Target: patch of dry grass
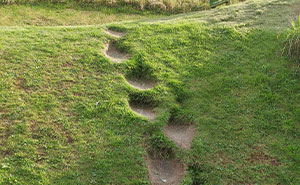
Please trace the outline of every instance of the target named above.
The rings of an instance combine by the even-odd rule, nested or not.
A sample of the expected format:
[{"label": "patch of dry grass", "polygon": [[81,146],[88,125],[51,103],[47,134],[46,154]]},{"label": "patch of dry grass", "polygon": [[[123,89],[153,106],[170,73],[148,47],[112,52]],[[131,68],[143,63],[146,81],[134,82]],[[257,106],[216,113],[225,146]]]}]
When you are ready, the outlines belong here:
[{"label": "patch of dry grass", "polygon": [[292,21],[292,25],[291,28],[288,29],[288,33],[287,37],[285,41],[284,53],[290,57],[295,59],[298,61],[300,61],[300,14],[299,17],[297,21]]},{"label": "patch of dry grass", "polygon": [[[95,3],[100,5],[115,6],[120,6],[129,5],[134,7],[140,10],[144,10],[146,9],[151,10],[155,10],[171,12],[190,12],[188,11],[207,9],[209,8],[209,1],[211,0],[75,0],[77,1],[87,3]],[[39,0],[0,0],[3,4],[28,3],[39,2]],[[64,0],[47,0],[47,1],[55,3],[61,3],[66,1]],[[238,2],[245,1],[246,0],[229,0],[230,4]]]}]

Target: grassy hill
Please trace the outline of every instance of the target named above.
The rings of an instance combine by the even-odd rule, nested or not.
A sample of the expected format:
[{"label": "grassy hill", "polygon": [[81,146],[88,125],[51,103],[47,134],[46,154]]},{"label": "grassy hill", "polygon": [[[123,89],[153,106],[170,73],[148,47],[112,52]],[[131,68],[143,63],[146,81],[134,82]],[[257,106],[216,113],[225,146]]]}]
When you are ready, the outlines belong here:
[{"label": "grassy hill", "polygon": [[[299,81],[298,64],[289,57],[281,55],[289,19],[299,15],[299,1],[255,0],[207,11],[175,15],[152,19],[162,14],[140,12],[103,8],[110,11],[109,16],[101,11],[93,11],[88,19],[79,19],[78,24],[92,24],[88,26],[52,26],[56,25],[76,25],[76,21],[68,22],[72,17],[62,8],[59,14],[50,13],[51,21],[39,19],[40,23],[36,24],[30,19],[27,27],[24,21],[17,17],[12,18],[12,22],[6,21],[0,29],[0,184],[149,184],[147,167],[145,159],[148,154],[156,154],[177,159],[187,165],[187,172],[181,184],[300,184],[300,146],[299,138],[300,132]],[[197,131],[190,150],[186,151],[180,149],[163,134],[162,129],[171,120],[177,124],[194,123]],[[114,39],[103,32],[108,27],[115,30],[126,32],[125,36],[116,42],[116,47],[130,55],[130,59],[120,64],[112,63],[102,53],[105,42]],[[156,121],[152,122],[132,112],[129,104],[132,100],[152,105],[157,115]],[[131,87],[125,79],[133,76],[142,76],[156,81],[156,87],[147,91],[140,91]],[[10,11],[27,6],[10,7],[5,6],[0,8]],[[125,11],[127,18],[120,17],[120,12]],[[45,28],[31,25],[53,25]],[[116,22],[125,19],[136,21]],[[76,11],[79,18],[83,11]]]}]

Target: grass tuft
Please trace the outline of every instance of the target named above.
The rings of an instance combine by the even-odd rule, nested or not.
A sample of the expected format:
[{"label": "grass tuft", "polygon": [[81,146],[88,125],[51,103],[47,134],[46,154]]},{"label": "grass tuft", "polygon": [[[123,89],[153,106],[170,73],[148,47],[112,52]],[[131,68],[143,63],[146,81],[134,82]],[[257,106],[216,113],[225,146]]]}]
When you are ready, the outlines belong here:
[{"label": "grass tuft", "polygon": [[300,62],[300,14],[299,17],[297,21],[292,21],[292,25],[291,28],[288,29],[288,33],[287,37],[285,41],[284,53],[288,56],[294,59],[299,62]]}]

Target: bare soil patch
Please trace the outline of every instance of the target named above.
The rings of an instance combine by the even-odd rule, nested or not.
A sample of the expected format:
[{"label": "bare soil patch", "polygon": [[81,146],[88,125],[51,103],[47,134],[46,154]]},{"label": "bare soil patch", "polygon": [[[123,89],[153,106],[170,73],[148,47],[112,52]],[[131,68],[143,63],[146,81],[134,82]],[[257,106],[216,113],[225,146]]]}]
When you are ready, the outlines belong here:
[{"label": "bare soil patch", "polygon": [[136,103],[130,103],[130,106],[133,111],[137,114],[150,120],[150,121],[154,121],[156,117],[156,113],[154,112],[152,107],[145,105],[140,105]]},{"label": "bare soil patch", "polygon": [[128,82],[131,86],[140,90],[145,90],[153,88],[155,85],[155,83],[153,81],[144,79],[127,79]]},{"label": "bare soil patch", "polygon": [[182,149],[190,149],[192,141],[195,135],[196,129],[194,125],[182,125],[168,124],[164,127],[163,131],[166,136]]},{"label": "bare soil patch", "polygon": [[151,185],[176,185],[180,184],[185,174],[185,168],[183,164],[178,161],[174,159],[156,159],[148,158],[146,161],[147,165],[149,169],[149,178],[151,182]]},{"label": "bare soil patch", "polygon": [[119,63],[123,62],[123,61],[128,59],[128,54],[124,53],[120,51],[114,46],[113,42],[111,42],[109,43],[104,45],[104,55],[108,58],[113,62],[115,63]]}]

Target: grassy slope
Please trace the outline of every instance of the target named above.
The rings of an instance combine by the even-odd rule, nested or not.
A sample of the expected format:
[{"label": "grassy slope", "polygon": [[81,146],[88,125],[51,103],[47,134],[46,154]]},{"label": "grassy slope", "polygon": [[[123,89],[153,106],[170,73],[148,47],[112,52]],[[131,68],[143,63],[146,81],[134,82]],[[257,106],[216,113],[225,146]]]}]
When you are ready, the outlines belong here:
[{"label": "grassy slope", "polygon": [[142,22],[159,23],[173,22],[184,21],[194,21],[202,23],[207,23],[211,25],[229,26],[233,26],[242,28],[246,28],[279,29],[279,30],[286,29],[290,24],[291,20],[298,18],[299,13],[300,9],[300,2],[297,0],[248,0],[243,3],[240,3],[229,6],[224,6],[209,10],[198,12],[193,12],[185,14],[174,15],[167,17],[160,18],[148,20],[141,20]]},{"label": "grassy slope", "polygon": [[193,97],[185,102],[185,106],[194,112],[199,127],[199,134],[194,146],[194,161],[199,161],[198,167],[204,172],[200,176],[208,179],[207,181],[213,184],[224,183],[267,184],[296,184],[300,182],[299,172],[300,158],[299,134],[300,129],[299,122],[299,78],[294,72],[289,62],[280,56],[281,45],[278,41],[275,33],[260,31],[251,31],[242,38],[238,36],[228,40],[221,46],[215,48],[219,52],[215,54],[207,65],[188,83]]},{"label": "grassy slope", "polygon": [[190,166],[189,171],[194,183],[223,184],[235,184],[239,183],[246,184],[296,184],[300,182],[299,169],[300,161],[299,128],[299,78],[295,73],[291,63],[284,57],[280,56],[282,44],[281,40],[277,38],[278,34],[272,31],[254,30],[241,33],[232,29],[222,28],[209,28],[191,24],[148,26],[138,29],[138,33],[144,36],[133,35],[134,41],[142,45],[149,56],[146,61],[162,64],[168,68],[172,69],[186,86],[188,90],[182,98],[182,93],[177,93],[185,111],[193,115],[198,128],[198,133],[193,145],[190,158]]},{"label": "grassy slope", "polygon": [[[143,149],[138,145],[129,146],[132,142],[137,144],[141,142],[141,129],[126,106],[125,95],[123,91],[124,84],[119,84],[120,78],[114,74],[114,67],[105,60],[99,52],[101,47],[100,41],[104,39],[102,30],[98,28],[91,28],[87,29],[30,29],[23,31],[1,32],[1,126],[1,183],[6,184],[10,181],[14,184],[18,182],[21,184],[58,183],[66,181],[73,184],[69,179],[75,179],[76,183],[88,181],[92,184],[94,173],[105,183],[113,176],[119,184],[129,178],[139,177],[146,172],[140,170],[142,162],[139,156]],[[115,170],[120,164],[130,166],[130,170]],[[124,151],[122,160],[114,160],[120,157],[120,151]],[[60,178],[63,174],[67,174],[65,178]]]},{"label": "grassy slope", "polygon": [[[111,64],[100,53],[103,40],[107,39],[103,34],[101,27],[76,28],[31,28],[20,30],[2,30],[0,36],[0,69],[1,84],[0,89],[0,120],[1,138],[0,183],[27,184],[147,184],[147,172],[143,159],[149,147],[162,150],[168,148],[178,151],[176,147],[169,143],[159,130],[163,126],[170,115],[170,110],[176,110],[194,120],[198,128],[192,151],[178,155],[189,163],[188,175],[185,180],[186,184],[235,184],[239,183],[278,184],[297,184],[300,180],[298,167],[300,163],[299,152],[299,78],[293,67],[293,63],[280,55],[282,40],[275,31],[253,29],[241,32],[231,28],[223,28],[184,22],[174,24],[131,24],[126,26],[128,34],[120,43],[120,48],[126,48],[133,56],[132,60],[119,66]],[[140,93],[128,87],[120,73],[126,74],[132,71],[147,73],[159,81],[158,87],[148,93]],[[136,116],[129,110],[126,98],[132,97],[158,104],[159,119],[154,123],[150,123]]]}]

